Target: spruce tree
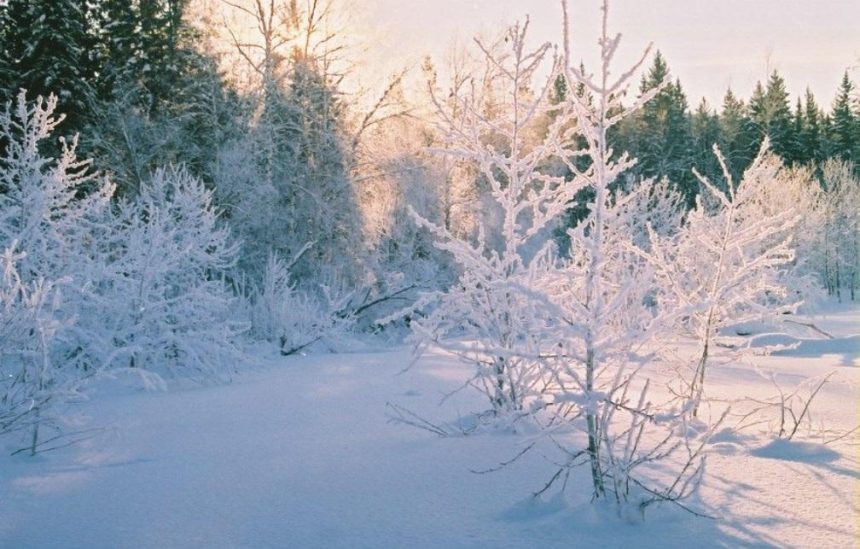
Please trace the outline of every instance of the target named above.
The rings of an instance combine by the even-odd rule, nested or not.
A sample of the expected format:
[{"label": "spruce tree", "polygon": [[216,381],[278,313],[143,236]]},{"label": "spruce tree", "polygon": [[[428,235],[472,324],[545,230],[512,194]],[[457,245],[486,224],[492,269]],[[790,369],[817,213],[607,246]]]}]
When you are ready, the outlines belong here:
[{"label": "spruce tree", "polygon": [[736,96],[729,87],[724,97],[722,108],[719,119],[721,139],[720,146],[726,159],[729,170],[734,179],[738,180],[743,171],[750,163],[755,153],[756,147],[754,143],[756,140],[750,132],[752,124],[748,114],[748,110],[744,101]]},{"label": "spruce tree", "polygon": [[101,0],[94,16],[98,39],[97,53],[101,68],[98,84],[98,114],[87,129],[84,144],[98,166],[111,171],[121,194],[133,195],[155,167],[171,162],[182,162],[196,176],[210,183],[217,147],[235,125],[229,118],[237,100],[227,93],[218,73],[215,61],[195,49],[196,33],[182,17],[188,0],[141,0],[130,3],[124,0]]},{"label": "spruce tree", "polygon": [[767,87],[762,89],[761,83],[757,83],[753,96],[750,101],[750,113],[753,131],[759,136],[756,146],[765,135],[769,137],[772,151],[787,161],[791,161],[792,148],[792,116],[784,79],[780,76],[778,72],[774,71],[768,80]]},{"label": "spruce tree", "polygon": [[791,149],[790,157],[794,163],[801,164],[807,164],[810,160],[810,152],[802,148],[802,139],[804,123],[804,112],[801,98],[798,96],[796,101],[794,113],[792,120],[792,127],[790,143]]},{"label": "spruce tree", "polygon": [[70,134],[80,129],[88,111],[87,101],[97,69],[91,56],[93,39],[88,22],[87,3],[76,0],[10,0],[6,3],[0,2],[0,84],[0,105],[15,100],[20,89],[26,89],[28,97],[56,95],[59,103],[58,110],[67,116],[60,128],[60,132]]},{"label": "spruce tree", "polygon": [[824,160],[822,153],[822,136],[821,127],[823,115],[815,100],[814,95],[808,87],[805,96],[805,102],[802,129],[799,137],[800,141],[800,150],[803,151],[803,159],[817,164]]},{"label": "spruce tree", "polygon": [[853,95],[855,87],[846,70],[844,74],[832,108],[832,123],[829,136],[833,154],[849,161],[856,161],[860,155],[860,123],[852,108]]},{"label": "spruce tree", "polygon": [[280,132],[281,144],[285,149],[287,171],[283,174],[287,194],[287,208],[284,213],[290,219],[291,231],[298,246],[313,241],[314,245],[295,268],[297,275],[315,276],[327,272],[348,278],[357,275],[353,260],[361,255],[361,227],[357,201],[349,173],[351,158],[346,144],[345,109],[337,92],[317,60],[296,54],[290,81],[284,96],[285,116]]},{"label": "spruce tree", "polygon": [[[689,169],[692,153],[692,136],[685,95],[679,80],[664,85],[663,89],[648,103],[644,106],[636,122],[637,139],[629,148],[631,155],[640,158],[636,171],[640,175],[651,177],[667,177],[684,196],[690,206],[692,205],[698,186]],[[640,92],[646,92],[661,84],[669,75],[668,65],[659,50],[655,55],[654,62],[648,73],[643,77],[640,87]]]},{"label": "spruce tree", "polygon": [[183,22],[183,13],[188,0],[139,0],[133,3],[126,0],[101,0],[97,14],[99,33],[99,49],[102,76],[100,86],[102,99],[110,99],[123,94],[134,94],[137,103],[146,110],[153,111],[170,98],[177,81],[182,78],[188,63],[188,50],[182,46],[190,30]]},{"label": "spruce tree", "polygon": [[713,152],[713,146],[721,143],[721,128],[719,119],[703,97],[696,110],[691,117],[691,125],[693,141],[693,164],[700,173],[709,177],[712,181],[718,180],[721,174],[719,164]]}]

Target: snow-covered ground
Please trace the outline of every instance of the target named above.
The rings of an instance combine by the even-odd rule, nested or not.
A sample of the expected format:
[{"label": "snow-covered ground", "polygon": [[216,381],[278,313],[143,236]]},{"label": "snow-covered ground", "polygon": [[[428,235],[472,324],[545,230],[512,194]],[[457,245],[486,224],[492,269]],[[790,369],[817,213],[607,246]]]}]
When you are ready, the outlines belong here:
[{"label": "snow-covered ground", "polygon": [[[699,518],[670,505],[649,510],[644,522],[618,520],[610,510],[588,504],[584,478],[573,478],[565,494],[531,498],[555,469],[540,452],[532,452],[494,474],[474,474],[512,457],[522,448],[523,436],[498,432],[446,438],[387,420],[390,401],[436,422],[449,421],[483,407],[478,395],[463,391],[439,407],[440,398],[461,384],[469,369],[451,357],[430,353],[406,371],[412,360],[409,349],[289,358],[261,357],[229,384],[149,393],[124,388],[116,382],[99,384],[89,402],[79,407],[82,442],[34,457],[9,456],[16,440],[6,437],[0,462],[0,546],[10,548],[71,547],[441,547],[733,547],[738,546],[857,547],[858,526],[858,435],[822,445],[831,430],[845,432],[860,423],[858,392],[860,385],[860,309],[845,307],[824,316],[806,318],[835,338],[830,340],[801,326],[792,334],[799,347],[756,359],[763,373],[776,372],[783,387],[836,370],[813,404],[814,430],[804,426],[793,442],[773,441],[764,423],[739,432],[721,431],[712,443],[704,485],[692,506],[716,515],[715,519]],[[776,391],[769,380],[745,365],[713,366],[705,389],[711,397],[772,396]],[[775,343],[760,335],[763,345]]]}]

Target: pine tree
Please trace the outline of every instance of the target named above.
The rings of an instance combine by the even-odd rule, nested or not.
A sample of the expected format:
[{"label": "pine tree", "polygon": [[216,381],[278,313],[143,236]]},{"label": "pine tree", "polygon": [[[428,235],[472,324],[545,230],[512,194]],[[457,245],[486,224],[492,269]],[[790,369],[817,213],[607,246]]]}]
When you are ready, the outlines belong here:
[{"label": "pine tree", "polygon": [[771,150],[787,161],[791,162],[792,146],[792,115],[788,100],[788,95],[784,79],[775,70],[768,79],[767,88],[762,88],[761,84],[757,83],[753,96],[750,101],[750,115],[753,129],[758,135],[757,146],[764,136],[768,136],[771,144]]},{"label": "pine tree", "polygon": [[809,161],[809,153],[802,148],[802,139],[804,123],[804,112],[801,98],[798,95],[795,107],[794,114],[792,119],[791,144],[791,151],[790,156],[793,162],[800,164],[804,164]]},{"label": "pine tree", "polygon": [[286,157],[282,177],[286,201],[284,214],[288,217],[296,244],[315,243],[294,270],[298,275],[317,276],[334,268],[333,274],[350,278],[357,274],[353,261],[361,255],[361,228],[357,200],[349,174],[351,158],[345,143],[346,132],[344,122],[345,111],[337,92],[315,59],[297,57],[284,98],[284,118],[279,129],[280,144]]},{"label": "pine tree", "polygon": [[103,100],[130,93],[135,94],[136,102],[147,111],[153,111],[170,98],[177,82],[183,75],[187,59],[182,47],[183,41],[189,30],[183,21],[183,13],[188,0],[139,0],[135,2],[124,0],[101,0],[97,14],[99,33],[99,48],[101,71],[100,94]]},{"label": "pine tree", "polygon": [[832,110],[832,124],[829,134],[833,154],[847,161],[856,161],[860,155],[860,123],[852,108],[853,94],[855,87],[846,70],[842,79]]},{"label": "pine tree", "polygon": [[58,97],[58,109],[67,115],[60,130],[69,134],[79,130],[88,113],[87,101],[97,69],[91,54],[93,42],[89,26],[87,4],[77,0],[11,0],[0,4],[0,93],[0,105],[14,100],[22,88],[32,97],[54,94]]},{"label": "pine tree", "polygon": [[[697,191],[698,185],[689,170],[690,162],[692,156],[690,119],[687,113],[687,101],[679,80],[664,85],[653,100],[644,106],[636,124],[637,140],[628,150],[640,160],[635,172],[648,177],[667,177],[685,197],[690,205]],[[641,82],[640,92],[644,93],[665,82],[669,73],[668,67],[662,55],[657,51],[652,66]]]},{"label": "pine tree", "polygon": [[800,135],[800,148],[803,160],[818,163],[823,161],[822,148],[822,136],[821,127],[823,115],[815,100],[814,96],[811,90],[807,88],[805,96],[805,102],[802,129]]},{"label": "pine tree", "polygon": [[720,142],[721,150],[725,151],[726,162],[730,172],[735,179],[739,178],[745,168],[749,165],[755,152],[755,148],[749,132],[751,125],[746,104],[733,93],[729,88],[724,97],[722,108],[719,119],[721,137]]},{"label": "pine tree", "polygon": [[714,145],[718,145],[720,141],[721,128],[719,118],[712,110],[704,97],[700,102],[696,110],[691,117],[691,127],[693,142],[693,164],[699,172],[713,179],[720,177],[720,167],[718,161],[711,152]]},{"label": "pine tree", "polygon": [[211,182],[217,148],[236,125],[230,118],[236,106],[236,98],[227,92],[220,78],[215,61],[195,49],[196,31],[183,20],[183,11],[188,0],[143,0],[131,3],[121,0],[102,0],[95,13],[98,42],[98,58],[102,67],[97,85],[99,102],[96,115],[86,131],[88,151],[99,167],[111,171],[122,195],[133,195],[156,167],[171,162],[182,162],[197,176]]}]

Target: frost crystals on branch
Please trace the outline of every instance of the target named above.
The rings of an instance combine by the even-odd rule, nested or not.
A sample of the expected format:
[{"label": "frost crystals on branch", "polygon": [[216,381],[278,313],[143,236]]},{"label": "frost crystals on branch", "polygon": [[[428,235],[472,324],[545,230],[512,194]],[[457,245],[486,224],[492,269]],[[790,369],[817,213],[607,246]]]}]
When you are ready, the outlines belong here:
[{"label": "frost crystals on branch", "polygon": [[[526,399],[545,390],[546,379],[542,377],[538,360],[541,353],[539,335],[546,331],[534,308],[539,301],[532,298],[535,276],[532,270],[533,259],[550,253],[549,242],[538,250],[540,235],[546,236],[584,182],[579,176],[569,181],[547,168],[553,163],[564,163],[579,153],[568,145],[576,131],[575,112],[567,106],[551,106],[546,98],[560,66],[547,43],[530,52],[525,49],[528,22],[510,28],[505,37],[506,52],[495,51],[480,41],[476,43],[493,72],[491,80],[499,82],[504,108],[482,110],[482,102],[475,88],[456,93],[454,114],[448,113],[440,101],[433,97],[449,146],[443,151],[473,164],[486,184],[501,220],[498,229],[481,220],[475,242],[459,238],[453,232],[412,212],[418,223],[433,234],[438,248],[450,253],[463,274],[447,292],[425,295],[417,307],[434,304],[427,316],[411,323],[424,344],[434,344],[465,358],[477,369],[470,383],[485,394],[497,415],[522,410]],[[550,61],[550,75],[535,95],[528,90],[536,70]],[[551,114],[552,120],[544,135],[535,138],[538,123]]]},{"label": "frost crystals on branch", "polygon": [[[694,490],[703,470],[702,452],[708,435],[696,436],[685,423],[685,411],[650,402],[649,383],[638,375],[650,357],[637,354],[665,322],[668,313],[651,307],[654,280],[652,268],[638,257],[644,253],[636,244],[632,230],[640,224],[652,197],[659,200],[665,194],[650,181],[628,194],[616,189],[619,175],[636,163],[625,154],[616,155],[607,142],[608,129],[639,108],[663,88],[659,85],[636,99],[629,108],[621,104],[634,75],[648,55],[650,47],[632,68],[613,79],[610,68],[621,37],[608,35],[608,3],[604,1],[602,34],[599,41],[601,65],[595,77],[570,65],[567,10],[565,2],[565,75],[568,89],[586,89],[591,97],[571,93],[565,102],[576,115],[579,131],[586,144],[580,154],[590,160],[587,169],[568,161],[568,168],[589,186],[594,200],[587,205],[588,215],[570,231],[570,257],[556,270],[544,269],[547,276],[542,285],[561,316],[555,327],[559,352],[544,362],[553,382],[551,398],[547,396],[544,430],[564,454],[564,459],[541,493],[560,479],[567,479],[572,467],[583,464],[590,468],[592,499],[611,501],[621,509],[634,509],[641,514],[653,503],[668,501],[678,504]],[[584,449],[571,431],[585,434]],[[672,209],[662,204],[657,210]]]},{"label": "frost crystals on branch", "polygon": [[696,415],[703,391],[707,368],[715,340],[721,329],[732,323],[755,319],[782,311],[793,311],[798,304],[787,303],[788,292],[780,275],[780,269],[794,260],[792,233],[800,218],[791,208],[765,215],[761,204],[766,188],[780,176],[781,163],[775,156],[767,154],[768,143],[766,139],[758,155],[737,185],[733,181],[722,154],[715,146],[715,154],[722,167],[727,186],[725,192],[696,171],[703,190],[680,232],[673,238],[654,238],[655,243],[650,259],[657,273],[663,307],[679,311],[678,328],[697,342],[698,348],[694,371],[687,381],[686,395],[693,403],[692,414]]}]

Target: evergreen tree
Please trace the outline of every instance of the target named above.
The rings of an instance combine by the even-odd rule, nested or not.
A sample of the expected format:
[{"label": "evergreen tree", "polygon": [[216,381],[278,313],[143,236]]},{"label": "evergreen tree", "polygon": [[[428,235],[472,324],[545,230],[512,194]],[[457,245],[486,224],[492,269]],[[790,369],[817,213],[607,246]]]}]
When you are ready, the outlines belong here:
[{"label": "evergreen tree", "polygon": [[719,164],[713,152],[713,145],[719,145],[721,138],[721,128],[719,118],[712,110],[704,97],[700,102],[696,110],[691,117],[691,126],[693,141],[693,164],[700,173],[709,177],[712,181],[718,180],[721,173]]},{"label": "evergreen tree", "polygon": [[755,140],[750,133],[751,123],[746,104],[732,92],[729,88],[724,97],[721,113],[719,118],[720,132],[720,145],[727,162],[729,170],[734,179],[738,180],[743,171],[751,162],[755,153]]},{"label": "evergreen tree", "polygon": [[93,42],[88,23],[88,4],[79,0],[11,0],[0,3],[0,104],[15,100],[20,89],[26,89],[29,97],[56,95],[59,103],[58,110],[67,116],[60,129],[64,133],[70,134],[80,129],[88,111],[87,100],[97,69],[91,55]]},{"label": "evergreen tree", "polygon": [[823,115],[815,100],[814,96],[811,90],[807,88],[805,96],[805,105],[801,132],[799,137],[802,154],[801,159],[805,162],[810,162],[820,163],[824,159],[822,155],[822,136],[821,127]]},{"label": "evergreen tree", "polygon": [[790,156],[793,162],[800,164],[806,164],[810,159],[809,151],[802,149],[802,139],[804,123],[804,112],[801,98],[798,95],[795,107],[794,114],[792,120],[791,143],[791,152]]},{"label": "evergreen tree", "polygon": [[758,137],[757,146],[765,135],[769,137],[771,145],[771,150],[787,161],[791,161],[792,148],[792,116],[784,79],[780,76],[778,72],[774,71],[768,80],[767,87],[763,89],[760,83],[757,84],[750,102],[750,114],[753,128]]},{"label": "evergreen tree", "polygon": [[291,225],[291,234],[304,241],[295,243],[301,245],[313,241],[314,245],[305,255],[295,272],[308,275],[326,273],[332,266],[339,276],[352,277],[357,273],[350,261],[360,255],[361,227],[356,197],[349,174],[351,159],[346,145],[345,110],[336,90],[316,61],[297,55],[288,87],[285,93],[285,118],[280,129],[280,143],[286,155],[286,171],[283,175],[287,202],[285,212]]},{"label": "evergreen tree", "polygon": [[[687,113],[687,101],[679,80],[676,80],[665,85],[655,98],[644,106],[635,126],[638,135],[635,144],[629,148],[631,155],[639,158],[637,169],[638,174],[650,177],[668,177],[684,196],[691,206],[698,186],[689,168],[692,156],[690,119]],[[658,51],[655,55],[654,62],[648,73],[643,78],[639,90],[644,93],[663,83],[669,73],[665,59]]]},{"label": "evergreen tree", "polygon": [[133,93],[138,104],[146,110],[152,112],[171,97],[175,86],[185,73],[189,62],[188,49],[183,47],[189,37],[190,29],[183,21],[183,13],[188,0],[100,0],[96,19],[99,32],[99,50],[101,70],[100,94],[103,99],[110,99],[123,94]]},{"label": "evergreen tree", "polygon": [[227,92],[220,78],[215,61],[195,50],[196,31],[183,20],[183,12],[188,0],[141,0],[130,3],[123,0],[102,0],[95,14],[98,38],[98,57],[102,66],[98,87],[99,98],[96,117],[87,129],[85,143],[98,166],[112,171],[120,194],[133,195],[156,167],[171,162],[185,164],[194,175],[210,183],[218,146],[236,125],[230,118],[236,109],[236,98]]},{"label": "evergreen tree", "polygon": [[845,71],[832,109],[832,124],[829,135],[833,154],[842,158],[847,161],[856,161],[860,155],[860,123],[852,108],[853,94],[855,86]]}]

